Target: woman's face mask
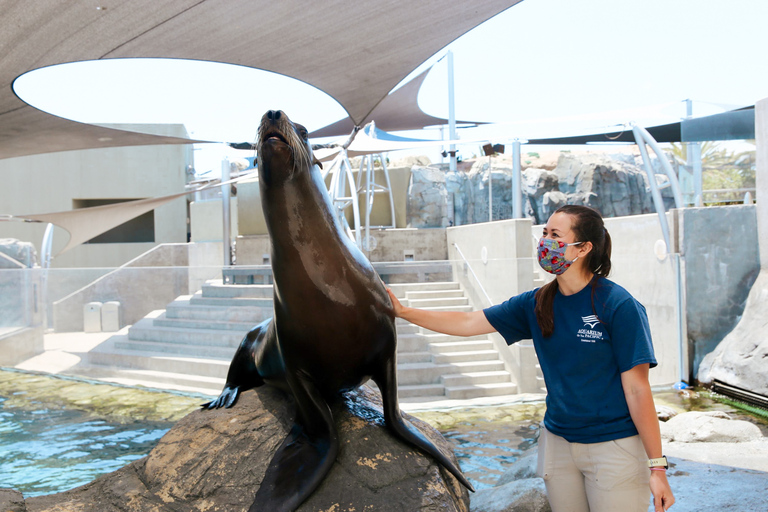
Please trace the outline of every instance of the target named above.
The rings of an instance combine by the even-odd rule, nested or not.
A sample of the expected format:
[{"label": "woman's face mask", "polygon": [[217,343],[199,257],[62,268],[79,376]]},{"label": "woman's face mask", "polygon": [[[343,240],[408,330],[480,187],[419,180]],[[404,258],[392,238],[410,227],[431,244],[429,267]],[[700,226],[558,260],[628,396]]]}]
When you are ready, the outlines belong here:
[{"label": "woman's face mask", "polygon": [[541,267],[547,272],[555,275],[559,275],[565,272],[578,258],[578,256],[572,260],[566,260],[565,255],[568,246],[578,245],[583,242],[577,242],[566,244],[554,239],[542,237],[539,242],[538,249],[538,260]]}]

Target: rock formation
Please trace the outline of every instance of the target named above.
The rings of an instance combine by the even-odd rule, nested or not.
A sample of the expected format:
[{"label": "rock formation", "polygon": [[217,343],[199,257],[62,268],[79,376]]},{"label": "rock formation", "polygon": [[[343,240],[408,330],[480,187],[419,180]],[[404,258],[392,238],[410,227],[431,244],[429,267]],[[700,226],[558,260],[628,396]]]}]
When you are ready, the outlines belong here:
[{"label": "rock formation", "polygon": [[[581,204],[595,207],[606,217],[613,217],[651,213],[655,211],[645,172],[632,154],[609,155],[594,153],[575,153],[561,152],[555,166],[552,157],[546,160],[534,159],[524,160],[522,167],[521,184],[523,199],[523,215],[533,218],[534,224],[543,224],[554,210],[565,204]],[[493,221],[513,218],[512,184],[513,170],[512,161],[505,157],[480,157],[472,165],[469,172],[454,172],[439,170],[435,167],[414,166],[408,198],[408,222],[410,227],[443,227],[447,225],[462,225],[489,221],[489,183],[492,194],[490,199]],[[670,188],[661,188],[661,193],[666,210],[674,206]],[[666,175],[655,174],[657,183],[663,187],[668,181]],[[656,172],[660,172],[661,166],[653,159],[652,164]]]},{"label": "rock formation", "polygon": [[[244,511],[248,509],[274,452],[285,437],[292,423],[293,405],[283,393],[271,387],[265,386],[244,393],[234,408],[211,411],[195,411],[178,422],[160,441],[148,456],[79,488],[57,494],[26,499],[26,510],[30,512],[96,510],[100,512],[123,511]],[[381,510],[411,512],[444,511],[468,512],[469,494],[456,480],[429,457],[397,440],[385,429],[379,394],[364,387],[347,395],[334,411],[342,449],[332,469],[317,491],[297,510],[302,511]],[[426,423],[408,416],[409,420],[440,448],[453,456],[451,445]]]},{"label": "rock formation", "polygon": [[768,373],[765,368],[768,360],[768,338],[766,334],[768,327],[768,272],[762,271],[758,276],[750,291],[741,320],[731,332],[719,343],[715,349],[704,357],[699,366],[697,377],[700,383],[710,385],[716,380],[763,395],[768,397]]}]

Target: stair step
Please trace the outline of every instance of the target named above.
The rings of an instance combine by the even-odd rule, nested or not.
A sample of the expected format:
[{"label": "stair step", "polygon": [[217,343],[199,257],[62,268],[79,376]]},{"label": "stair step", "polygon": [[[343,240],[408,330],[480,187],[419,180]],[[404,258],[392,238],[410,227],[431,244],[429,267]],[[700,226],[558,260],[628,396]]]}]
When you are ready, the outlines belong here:
[{"label": "stair step", "polygon": [[450,364],[420,363],[404,364],[399,364],[397,368],[399,385],[429,384],[442,382],[441,378],[446,375],[490,371],[499,371],[504,370],[504,363],[500,360],[494,360],[490,361],[479,361],[461,362]]},{"label": "stair step", "polygon": [[497,353],[494,349],[494,345],[492,341],[486,338],[478,340],[467,340],[461,339],[458,341],[433,342],[429,344],[429,348],[432,353],[439,354],[447,354],[456,352],[479,351],[492,351],[493,353]]},{"label": "stair step", "polygon": [[227,361],[231,361],[236,351],[236,347],[210,346],[199,345],[191,346],[185,344],[173,343],[167,343],[151,341],[141,341],[128,339],[115,342],[115,348],[121,350],[144,353],[146,352],[161,353],[167,355],[179,355],[189,357],[196,357],[218,359]]},{"label": "stair step", "polygon": [[201,319],[230,322],[249,322],[255,325],[265,319],[273,316],[273,306],[262,308],[254,308],[241,305],[220,308],[201,305],[191,305],[188,300],[182,301],[177,300],[167,306],[165,316],[165,318],[201,320]]},{"label": "stair step", "polygon": [[487,361],[498,360],[499,356],[495,350],[470,350],[468,351],[462,351],[434,354],[433,357],[433,361],[437,364],[450,364],[458,362],[481,361]]},{"label": "stair step", "polygon": [[454,290],[459,290],[461,285],[457,282],[423,282],[419,283],[392,283],[388,285],[397,298],[404,298],[408,292],[415,291],[419,291]]},{"label": "stair step", "polygon": [[448,290],[426,290],[410,291],[406,292],[409,300],[429,299],[446,298],[464,298],[464,292],[460,289],[450,289]]},{"label": "stair step", "polygon": [[237,347],[247,331],[242,332],[230,331],[220,331],[208,329],[196,329],[161,327],[153,325],[151,320],[144,318],[129,328],[128,336],[131,341],[148,341],[191,345],[225,347]]},{"label": "stair step", "polygon": [[425,351],[421,352],[413,352],[397,353],[397,363],[400,364],[421,363],[426,362],[432,362],[432,353]]},{"label": "stair step", "polygon": [[443,397],[445,394],[445,387],[441,384],[423,384],[421,385],[398,385],[398,397],[401,398],[426,397]]},{"label": "stair step", "polygon": [[190,319],[168,318],[163,314],[162,316],[153,320],[153,326],[158,327],[162,327],[178,329],[206,329],[220,331],[233,331],[245,333],[251,330],[258,323],[246,322],[239,322],[199,319]]},{"label": "stair step", "polygon": [[492,383],[490,384],[482,384],[469,386],[449,387],[445,387],[445,393],[448,398],[453,399],[467,399],[488,396],[497,396],[517,394],[517,386],[512,383]]},{"label": "stair step", "polygon": [[442,382],[447,387],[458,387],[482,384],[501,383],[511,383],[511,374],[505,370],[499,371],[474,372],[446,375],[442,376]]},{"label": "stair step", "polygon": [[407,301],[408,306],[423,309],[431,309],[439,307],[446,308],[453,308],[465,306],[469,307],[469,299],[465,297],[432,298],[420,299],[412,299],[409,294]]},{"label": "stair step", "polygon": [[194,375],[205,377],[225,378],[231,360],[217,359],[208,359],[200,357],[187,357],[159,352],[149,351],[136,352],[129,350],[123,350],[115,347],[115,342],[128,338],[123,335],[116,335],[85,355],[84,359],[88,364],[93,365],[123,369],[134,369]]},{"label": "stair step", "polygon": [[244,297],[240,298],[236,297],[206,297],[201,294],[196,294],[189,299],[190,305],[205,306],[228,307],[246,307],[269,308],[273,308],[273,302],[272,298],[252,298]]},{"label": "stair step", "polygon": [[217,284],[209,282],[203,285],[201,290],[202,297],[211,298],[231,298],[235,297],[256,298],[268,299],[271,301],[273,298],[274,289],[273,285],[257,284],[246,285],[238,284],[222,284],[220,280]]}]

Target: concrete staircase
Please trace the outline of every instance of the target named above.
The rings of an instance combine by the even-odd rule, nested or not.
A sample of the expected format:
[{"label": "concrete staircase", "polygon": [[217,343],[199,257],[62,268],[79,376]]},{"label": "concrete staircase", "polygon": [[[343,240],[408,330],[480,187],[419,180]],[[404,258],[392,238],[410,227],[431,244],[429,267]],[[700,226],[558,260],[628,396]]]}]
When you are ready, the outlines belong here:
[{"label": "concrete staircase", "polygon": [[[180,296],[164,310],[155,311],[132,326],[122,331],[88,353],[84,361],[91,376],[114,382],[217,395],[223,387],[231,358],[243,337],[253,326],[272,315],[272,285],[227,285],[218,280],[206,282],[201,291],[191,296]],[[416,401],[471,398],[515,394],[517,388],[488,337],[458,338],[427,331],[397,319],[399,395],[403,401]],[[391,284],[392,291],[407,304],[428,309],[467,310],[472,309],[458,283],[452,282]]]}]

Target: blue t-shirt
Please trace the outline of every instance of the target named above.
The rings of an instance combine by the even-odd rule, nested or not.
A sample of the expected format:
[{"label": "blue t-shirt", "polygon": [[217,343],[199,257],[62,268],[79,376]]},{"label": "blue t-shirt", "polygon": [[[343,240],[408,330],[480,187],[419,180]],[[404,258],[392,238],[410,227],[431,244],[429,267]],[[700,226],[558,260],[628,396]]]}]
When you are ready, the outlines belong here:
[{"label": "blue t-shirt", "polygon": [[[646,311],[625,289],[605,278],[597,277],[590,284],[576,294],[565,296],[558,291],[554,300],[554,330],[552,336],[544,339],[534,314],[536,289],[513,297],[501,304],[483,310],[491,325],[511,344],[523,339],[532,339],[547,388],[546,409],[544,424],[549,431],[571,442],[584,443],[602,442],[636,435],[637,431],[630,415],[621,383],[620,374],[640,364],[656,365]],[[594,309],[592,296],[594,285]]]}]

